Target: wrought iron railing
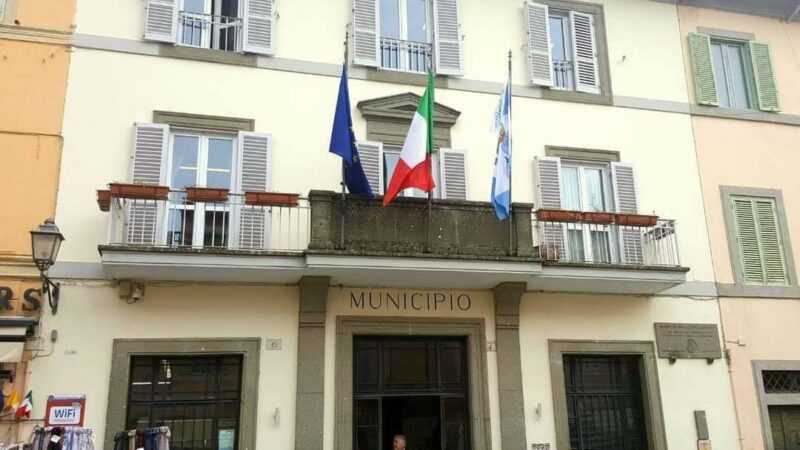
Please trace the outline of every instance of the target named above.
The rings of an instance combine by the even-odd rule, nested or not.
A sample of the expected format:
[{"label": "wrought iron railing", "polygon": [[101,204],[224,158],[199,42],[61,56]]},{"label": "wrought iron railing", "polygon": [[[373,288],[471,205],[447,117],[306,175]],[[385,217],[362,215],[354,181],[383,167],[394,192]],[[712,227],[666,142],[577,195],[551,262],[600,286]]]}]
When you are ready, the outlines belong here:
[{"label": "wrought iron railing", "polygon": [[422,42],[406,41],[397,39],[385,38],[380,38],[381,64],[383,68],[409,72],[424,73],[428,71],[432,45]]},{"label": "wrought iron railing", "polygon": [[196,13],[180,11],[178,25],[179,41],[181,45],[229,51],[239,51],[241,47],[241,41],[243,26],[243,22],[241,18],[236,17]]},{"label": "wrought iron railing", "polygon": [[659,220],[653,225],[624,225],[617,223],[599,223],[580,220],[576,221],[563,221],[539,220],[534,213],[533,218],[534,249],[536,255],[546,261],[554,261],[570,263],[597,264],[612,264],[640,266],[680,267],[675,220]]},{"label": "wrought iron railing", "polygon": [[553,75],[554,87],[562,89],[573,89],[573,65],[572,61],[562,60],[553,60]]},{"label": "wrought iron railing", "polygon": [[167,199],[137,198],[111,198],[110,211],[109,244],[132,247],[150,247],[202,249],[238,250],[303,251],[307,249],[310,236],[310,207],[307,198],[299,198],[297,205],[280,205],[248,204],[243,194],[229,194],[226,201],[190,201],[184,191],[171,191]]}]

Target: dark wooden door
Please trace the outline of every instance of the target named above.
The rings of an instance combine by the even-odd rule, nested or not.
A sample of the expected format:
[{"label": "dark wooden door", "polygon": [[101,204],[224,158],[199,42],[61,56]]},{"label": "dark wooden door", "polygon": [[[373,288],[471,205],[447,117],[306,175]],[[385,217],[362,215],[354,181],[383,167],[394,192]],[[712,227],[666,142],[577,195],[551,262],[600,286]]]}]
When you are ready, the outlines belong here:
[{"label": "dark wooden door", "polygon": [[774,450],[800,450],[800,406],[769,406],[769,414]]}]

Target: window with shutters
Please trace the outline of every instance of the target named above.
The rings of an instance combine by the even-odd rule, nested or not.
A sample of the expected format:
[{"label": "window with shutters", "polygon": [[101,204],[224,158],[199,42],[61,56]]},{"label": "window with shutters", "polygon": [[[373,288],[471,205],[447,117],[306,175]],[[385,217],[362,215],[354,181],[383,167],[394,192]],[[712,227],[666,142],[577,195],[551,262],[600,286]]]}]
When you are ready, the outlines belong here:
[{"label": "window with shutters", "polygon": [[[563,159],[561,164],[562,192],[561,191],[563,209],[578,211],[601,212],[613,211],[613,200],[611,184],[610,165],[603,163]],[[588,228],[580,224],[566,224],[566,250],[569,260],[576,261],[609,262],[617,260],[615,241],[610,225],[599,225]]]},{"label": "window with shutters", "polygon": [[430,14],[430,0],[379,0],[380,22],[380,52],[382,68],[413,72],[425,73],[431,65],[431,50],[429,18]]},{"label": "window with shutters", "polygon": [[182,45],[220,50],[237,51],[241,48],[241,32],[243,25],[241,17],[239,0],[182,0],[182,6],[179,12],[178,21],[178,43]]},{"label": "window with shutters", "polygon": [[[388,186],[395,168],[399,160],[402,147],[396,146],[384,145],[383,158],[383,178],[384,184],[382,188],[384,192]],[[441,192],[439,153],[437,152],[432,154],[431,161],[432,165],[431,169],[437,186],[433,194],[434,198],[441,198]],[[400,192],[399,196],[410,197],[427,198],[428,193],[412,188],[410,188]]]},{"label": "window with shutters", "polygon": [[748,109],[752,106],[751,98],[753,90],[752,78],[750,69],[751,65],[746,43],[712,39],[711,46],[715,79],[717,86],[719,106]]},{"label": "window with shutters", "polygon": [[185,187],[196,187],[224,188],[228,191],[233,190],[232,182],[235,172],[237,140],[235,135],[203,133],[188,131],[173,130],[170,137],[169,162],[167,167],[169,184],[171,189],[169,207],[166,223],[167,246],[228,247],[231,234],[231,216],[230,205],[226,203],[197,203],[186,201]]},{"label": "window with shutters", "polygon": [[740,276],[744,283],[770,285],[785,285],[789,284],[790,279],[783,239],[784,234],[781,227],[775,198],[740,196],[730,196],[729,203],[734,223],[740,270]]}]

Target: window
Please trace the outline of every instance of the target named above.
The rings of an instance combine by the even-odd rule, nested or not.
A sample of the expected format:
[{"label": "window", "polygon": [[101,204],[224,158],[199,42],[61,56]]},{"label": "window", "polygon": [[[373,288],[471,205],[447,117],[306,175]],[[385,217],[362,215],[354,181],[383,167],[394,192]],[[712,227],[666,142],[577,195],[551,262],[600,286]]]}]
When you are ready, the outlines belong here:
[{"label": "window", "polygon": [[564,373],[570,446],[572,450],[614,449],[621,450],[644,450],[648,449],[643,405],[638,356],[574,355],[564,355]]},{"label": "window", "polygon": [[[232,178],[235,158],[236,138],[232,136],[207,134],[187,131],[173,131],[171,137],[171,153],[168,178],[171,190],[176,191],[195,186],[201,187],[222,188],[232,191]],[[169,212],[167,223],[167,244],[171,246],[188,246],[227,247],[231,232],[230,227],[230,205],[223,203],[195,203],[186,201],[186,193],[173,191],[170,195]]]},{"label": "window", "polygon": [[719,106],[747,109],[751,107],[751,100],[752,85],[749,67],[751,67],[745,43],[741,42],[720,41],[712,39],[711,44],[715,78],[719,99]]},{"label": "window", "polygon": [[753,365],[763,433],[765,443],[764,448],[771,450],[794,450],[800,447],[800,362],[794,361],[753,361]]},{"label": "window", "polygon": [[731,196],[730,205],[735,223],[735,229],[742,276],[744,283],[772,285],[789,285],[789,275],[781,228],[776,202],[774,198],[740,196]]},{"label": "window", "polygon": [[125,425],[126,429],[144,428],[158,426],[169,426],[171,431],[171,448],[178,450],[232,450],[238,448],[242,394],[242,377],[243,359],[241,355],[198,356],[131,356],[127,411]]},{"label": "window", "polygon": [[179,13],[179,43],[183,45],[221,50],[236,51],[240,48],[242,21],[240,17],[239,0],[182,0],[182,10]]},{"label": "window", "polygon": [[[384,179],[383,191],[385,192],[391,180],[392,175],[400,157],[401,148],[399,147],[384,145],[383,158],[383,181]],[[433,191],[433,198],[441,198],[440,193],[440,187],[439,152],[436,152],[431,155],[431,160],[433,177],[437,187]],[[413,188],[409,188],[400,192],[399,196],[425,198],[429,197],[427,193]]]},{"label": "window", "polygon": [[550,35],[553,69],[553,79],[554,87],[562,89],[574,90],[574,86],[572,66],[572,57],[571,50],[569,17],[567,13],[551,9],[549,19]]},{"label": "window", "polygon": [[430,5],[428,0],[380,0],[380,42],[381,64],[383,68],[414,72],[427,72],[431,55],[429,16]]},{"label": "window", "polygon": [[[604,163],[594,163],[569,160],[562,160],[561,166],[562,188],[562,207],[567,210],[597,212],[613,211],[610,169],[609,165]],[[586,227],[582,224],[571,224],[566,224],[566,251],[570,261],[610,262],[617,259],[616,251],[612,256],[612,246],[613,238],[610,225],[598,225]]]}]

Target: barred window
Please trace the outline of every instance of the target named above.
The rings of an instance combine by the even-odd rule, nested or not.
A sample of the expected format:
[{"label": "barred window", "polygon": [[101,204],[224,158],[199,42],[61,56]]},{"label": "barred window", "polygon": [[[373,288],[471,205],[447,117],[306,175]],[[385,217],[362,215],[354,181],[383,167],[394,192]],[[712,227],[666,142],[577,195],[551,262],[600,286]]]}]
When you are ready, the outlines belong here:
[{"label": "barred window", "polygon": [[765,393],[770,394],[800,394],[800,371],[772,370],[762,372]]}]

